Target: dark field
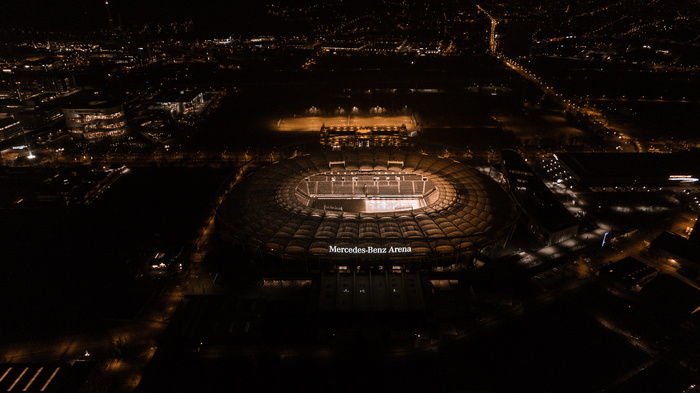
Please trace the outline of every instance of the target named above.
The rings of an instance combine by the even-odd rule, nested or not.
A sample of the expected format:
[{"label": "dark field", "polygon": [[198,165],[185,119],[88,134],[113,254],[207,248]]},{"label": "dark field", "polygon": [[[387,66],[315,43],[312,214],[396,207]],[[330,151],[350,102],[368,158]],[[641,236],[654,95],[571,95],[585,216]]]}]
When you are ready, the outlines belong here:
[{"label": "dark field", "polygon": [[188,245],[202,222],[219,187],[231,171],[204,169],[135,168],[117,182],[93,205],[69,207],[54,206],[0,210],[0,236],[2,243],[0,250],[0,297],[5,299],[0,306],[0,339],[14,341],[30,338],[50,336],[76,329],[83,332],[110,319],[132,319],[160,284],[145,279],[135,280],[150,254],[159,251],[173,252]]},{"label": "dark field", "polygon": [[295,343],[291,340],[277,351],[274,346],[259,345],[240,350],[221,352],[215,350],[201,356],[185,355],[172,357],[167,351],[157,360],[139,388],[140,392],[182,392],[200,389],[204,391],[222,389],[253,391],[338,391],[345,392],[368,391],[420,391],[443,392],[466,391],[511,392],[593,392],[609,386],[631,369],[647,361],[649,357],[630,346],[621,338],[602,327],[595,321],[572,310],[569,305],[559,303],[503,326],[490,333],[484,333],[474,337],[467,343],[457,340],[445,342],[433,351],[414,351],[408,346],[394,353],[376,350],[381,347],[365,342]]}]

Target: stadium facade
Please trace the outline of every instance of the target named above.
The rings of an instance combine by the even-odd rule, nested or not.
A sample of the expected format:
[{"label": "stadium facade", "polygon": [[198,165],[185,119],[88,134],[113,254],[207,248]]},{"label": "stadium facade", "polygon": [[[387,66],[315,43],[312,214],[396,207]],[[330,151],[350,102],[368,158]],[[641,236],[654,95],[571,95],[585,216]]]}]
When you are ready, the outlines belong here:
[{"label": "stadium facade", "polygon": [[217,211],[217,229],[223,239],[243,246],[252,258],[263,263],[278,263],[289,269],[340,268],[344,266],[393,266],[436,267],[471,263],[474,257],[485,249],[502,245],[516,219],[514,206],[508,194],[495,182],[475,169],[456,160],[407,148],[377,148],[342,149],[324,149],[282,160],[250,172],[233,187]]}]

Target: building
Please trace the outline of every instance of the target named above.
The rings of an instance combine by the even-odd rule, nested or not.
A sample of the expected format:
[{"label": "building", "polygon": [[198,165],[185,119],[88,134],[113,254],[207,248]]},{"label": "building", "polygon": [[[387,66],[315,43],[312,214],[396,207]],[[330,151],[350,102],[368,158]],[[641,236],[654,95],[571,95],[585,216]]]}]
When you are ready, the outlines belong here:
[{"label": "building", "polygon": [[8,140],[23,134],[23,129],[19,121],[12,118],[7,118],[3,119],[0,119],[0,141]]},{"label": "building", "polygon": [[323,312],[346,311],[357,311],[361,312],[376,311],[396,311],[401,312],[412,311],[416,312],[423,311],[425,307],[421,280],[418,273],[409,273],[402,271],[390,272],[386,271],[374,274],[370,271],[366,273],[361,273],[354,271],[337,271],[333,274],[322,274],[320,282],[319,310]]},{"label": "building", "polygon": [[203,109],[205,104],[204,93],[195,91],[183,91],[178,92],[174,91],[165,91],[158,94],[149,101],[148,108],[152,110],[163,111],[169,113],[174,117],[179,117],[185,115],[193,115],[197,113],[197,111]]},{"label": "building", "polygon": [[327,126],[323,125],[321,129],[320,136],[322,144],[336,148],[345,146],[356,147],[385,146],[395,146],[405,144],[409,137],[415,136],[415,131],[409,134],[406,125],[396,126]]},{"label": "building", "polygon": [[63,115],[62,107],[69,102],[70,96],[55,98],[54,94],[47,93],[27,97],[23,100],[15,99],[8,99],[0,100],[0,113],[9,115],[19,121],[25,130],[33,130],[47,125],[59,121]]},{"label": "building", "polygon": [[685,151],[676,153],[665,154],[659,153],[557,153],[556,158],[577,184],[590,188],[596,191],[635,190],[642,190],[646,188],[693,189],[698,188],[700,176],[700,151]]},{"label": "building", "polygon": [[137,58],[133,55],[120,50],[115,51],[102,51],[89,53],[87,56],[87,60],[91,67],[110,67],[130,69],[134,67],[137,63]]},{"label": "building", "polygon": [[63,64],[63,59],[53,56],[49,56],[38,59],[34,59],[25,61],[21,66],[22,70],[35,71],[46,71],[59,69]]},{"label": "building", "polygon": [[287,269],[359,270],[381,267],[387,271],[398,265],[425,268],[458,264],[470,265],[481,252],[502,244],[516,217],[510,198],[498,184],[475,169],[454,160],[410,149],[372,148],[364,149],[323,150],[282,160],[251,173],[235,186],[217,211],[217,230],[223,239],[243,246],[253,258],[263,263],[280,264]]},{"label": "building", "polygon": [[0,91],[7,95],[11,95],[17,98],[24,99],[38,93],[65,93],[75,90],[77,86],[73,72],[49,69],[45,71],[15,70],[10,69],[9,72],[3,72],[0,76]]},{"label": "building", "polygon": [[700,218],[699,216],[696,220],[692,230],[689,237],[689,241],[693,244],[698,245],[700,245]]},{"label": "building", "polygon": [[691,277],[696,277],[700,271],[700,245],[692,240],[671,232],[665,231],[658,236],[651,242],[650,247],[651,252],[658,257],[664,258],[668,260],[674,260],[680,267],[678,272]]},{"label": "building", "polygon": [[63,112],[69,132],[82,136],[87,139],[94,139],[106,137],[117,137],[126,134],[127,129],[126,124],[126,116],[122,105],[118,103],[110,101],[85,101],[85,102],[74,104],[63,108]]},{"label": "building", "polygon": [[502,150],[502,164],[510,193],[524,213],[527,220],[528,229],[548,245],[558,243],[577,235],[579,227],[579,222],[566,208],[547,187],[518,153],[512,150]]},{"label": "building", "polygon": [[657,270],[632,257],[628,257],[618,261],[607,265],[599,270],[599,276],[602,280],[619,289],[626,290],[636,290],[640,289],[642,285],[656,275]]},{"label": "building", "polygon": [[350,42],[335,41],[331,42],[328,42],[321,45],[321,50],[324,52],[359,52],[367,46],[365,43],[357,42]]},{"label": "building", "polygon": [[664,274],[660,274],[646,284],[642,289],[640,293],[641,298],[645,305],[657,316],[665,320],[692,321],[697,322],[700,315],[700,290],[699,290],[672,276]]}]

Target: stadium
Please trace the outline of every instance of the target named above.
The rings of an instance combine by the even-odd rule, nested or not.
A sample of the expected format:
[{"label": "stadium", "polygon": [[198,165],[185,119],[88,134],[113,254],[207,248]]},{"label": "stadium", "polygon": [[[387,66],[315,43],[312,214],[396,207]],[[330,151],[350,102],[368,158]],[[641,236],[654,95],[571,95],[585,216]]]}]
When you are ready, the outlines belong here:
[{"label": "stadium", "polygon": [[233,187],[217,211],[217,229],[224,240],[242,245],[251,256],[258,261],[283,263],[287,267],[321,268],[325,267],[410,264],[420,267],[433,267],[469,263],[484,249],[501,244],[515,221],[515,211],[509,196],[498,184],[475,169],[453,159],[423,152],[410,148],[361,148],[337,150],[321,150],[281,160],[250,172]]}]

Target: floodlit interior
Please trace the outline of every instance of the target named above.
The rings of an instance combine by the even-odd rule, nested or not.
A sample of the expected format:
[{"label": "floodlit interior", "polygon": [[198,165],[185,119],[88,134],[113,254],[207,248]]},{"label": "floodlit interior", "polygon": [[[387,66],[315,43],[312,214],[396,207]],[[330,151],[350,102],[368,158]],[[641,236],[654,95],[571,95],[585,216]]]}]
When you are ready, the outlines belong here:
[{"label": "floodlit interior", "polygon": [[297,186],[297,197],[300,202],[308,206],[326,211],[369,213],[408,211],[424,207],[437,200],[440,192],[434,182],[428,178],[419,174],[400,171],[330,171],[325,173],[315,174],[304,178]]},{"label": "floodlit interior", "polygon": [[279,255],[285,258],[338,257],[329,253],[330,247],[347,248],[410,248],[410,254],[402,254],[401,258],[421,258],[429,255],[444,256],[473,252],[500,239],[516,217],[511,201],[500,186],[473,168],[453,160],[410,150],[376,148],[370,149],[326,150],[282,160],[254,172],[233,189],[218,211],[217,224],[223,237],[246,244],[247,248],[265,254]]}]

